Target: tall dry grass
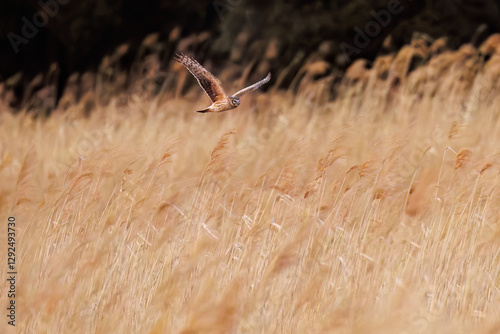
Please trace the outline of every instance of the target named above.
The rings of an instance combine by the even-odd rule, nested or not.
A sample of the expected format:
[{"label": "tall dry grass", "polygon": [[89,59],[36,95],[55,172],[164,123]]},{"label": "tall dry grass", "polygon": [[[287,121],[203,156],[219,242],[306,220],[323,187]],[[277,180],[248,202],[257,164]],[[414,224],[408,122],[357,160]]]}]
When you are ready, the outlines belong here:
[{"label": "tall dry grass", "polygon": [[[440,78],[448,91],[436,93],[436,86],[417,86],[409,80],[397,89],[383,82],[362,81],[347,87],[336,101],[318,102],[309,93],[294,95],[284,92],[263,94],[247,100],[233,112],[207,115],[191,113],[206,101],[168,98],[162,103],[150,98],[130,106],[111,103],[105,107],[97,105],[88,118],[80,115],[80,105],[46,120],[1,113],[0,211],[4,220],[10,215],[16,216],[18,232],[18,328],[19,333],[480,333],[500,332],[500,258],[499,101],[496,87],[479,99],[477,91],[454,87],[455,69]],[[0,252],[3,271],[7,253]],[[2,290],[3,306],[7,294]]]}]

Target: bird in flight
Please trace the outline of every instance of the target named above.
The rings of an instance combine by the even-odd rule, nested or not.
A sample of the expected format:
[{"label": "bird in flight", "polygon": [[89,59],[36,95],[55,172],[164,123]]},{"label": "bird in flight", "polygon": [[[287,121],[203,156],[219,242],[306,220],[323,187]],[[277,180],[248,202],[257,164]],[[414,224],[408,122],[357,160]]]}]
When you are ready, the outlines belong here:
[{"label": "bird in flight", "polygon": [[263,79],[252,85],[245,88],[230,96],[226,94],[220,80],[203,67],[194,59],[182,53],[177,53],[174,57],[175,60],[186,67],[197,80],[199,84],[211,100],[212,101],[212,105],[204,109],[196,111],[201,113],[210,112],[221,112],[233,109],[240,105],[240,97],[245,94],[254,91],[269,81],[271,77],[271,72]]}]

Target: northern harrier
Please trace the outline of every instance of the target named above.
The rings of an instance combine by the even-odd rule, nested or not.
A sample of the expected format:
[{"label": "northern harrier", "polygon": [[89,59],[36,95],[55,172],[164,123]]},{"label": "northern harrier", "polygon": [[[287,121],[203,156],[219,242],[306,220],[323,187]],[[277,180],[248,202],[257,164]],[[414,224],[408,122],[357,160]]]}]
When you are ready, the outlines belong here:
[{"label": "northern harrier", "polygon": [[227,96],[219,79],[217,78],[192,58],[181,53],[175,55],[174,59],[186,67],[197,80],[199,84],[212,101],[213,102],[211,106],[197,111],[202,113],[209,112],[220,112],[234,109],[240,105],[240,96],[257,89],[269,81],[271,77],[271,72],[262,80],[237,92],[231,96]]}]

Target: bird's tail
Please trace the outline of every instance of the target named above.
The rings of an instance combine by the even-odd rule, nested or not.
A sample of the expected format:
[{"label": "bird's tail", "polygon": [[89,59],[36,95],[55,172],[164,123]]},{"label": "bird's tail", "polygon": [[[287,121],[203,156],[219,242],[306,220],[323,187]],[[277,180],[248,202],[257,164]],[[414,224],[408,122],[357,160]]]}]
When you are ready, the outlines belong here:
[{"label": "bird's tail", "polygon": [[206,108],[201,110],[197,110],[196,112],[201,113],[205,113],[209,111],[210,107],[208,107]]}]

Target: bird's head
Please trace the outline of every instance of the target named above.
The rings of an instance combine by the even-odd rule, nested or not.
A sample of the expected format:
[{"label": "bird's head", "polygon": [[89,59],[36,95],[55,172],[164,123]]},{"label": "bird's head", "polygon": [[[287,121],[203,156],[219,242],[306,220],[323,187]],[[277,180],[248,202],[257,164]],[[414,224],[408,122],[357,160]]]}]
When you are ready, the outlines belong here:
[{"label": "bird's head", "polygon": [[240,98],[236,96],[236,97],[231,96],[230,95],[229,100],[232,106],[236,107],[240,105]]}]

